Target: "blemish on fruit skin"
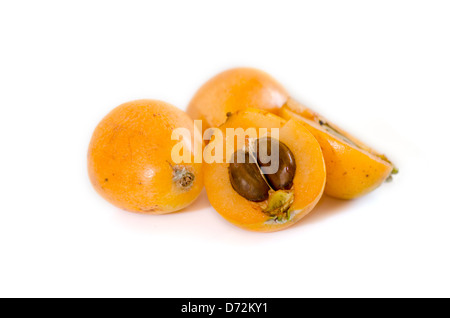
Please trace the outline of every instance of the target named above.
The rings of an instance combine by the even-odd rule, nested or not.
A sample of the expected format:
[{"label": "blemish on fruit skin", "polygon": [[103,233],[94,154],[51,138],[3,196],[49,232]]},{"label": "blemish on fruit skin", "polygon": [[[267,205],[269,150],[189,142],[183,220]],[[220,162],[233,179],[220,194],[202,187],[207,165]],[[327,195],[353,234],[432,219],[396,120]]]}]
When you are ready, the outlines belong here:
[{"label": "blemish on fruit skin", "polygon": [[347,171],[346,170],[343,174],[343,175],[347,175]]},{"label": "blemish on fruit skin", "polygon": [[366,177],[369,177],[369,174],[366,174]]},{"label": "blemish on fruit skin", "polygon": [[107,178],[106,177],[104,181],[107,182],[110,180]]},{"label": "blemish on fruit skin", "polygon": [[141,208],[140,210],[143,212],[154,212],[159,210],[161,208],[157,205],[153,205],[155,206],[151,206],[147,208]]}]

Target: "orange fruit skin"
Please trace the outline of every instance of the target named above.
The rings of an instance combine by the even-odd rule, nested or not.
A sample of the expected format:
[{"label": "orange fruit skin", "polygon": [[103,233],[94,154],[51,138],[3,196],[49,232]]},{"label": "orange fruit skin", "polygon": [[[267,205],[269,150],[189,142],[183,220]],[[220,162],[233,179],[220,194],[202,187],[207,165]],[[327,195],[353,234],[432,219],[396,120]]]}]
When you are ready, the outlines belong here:
[{"label": "orange fruit skin", "polygon": [[[97,126],[92,136],[88,151],[88,171],[91,182],[97,192],[108,201],[118,207],[133,212],[155,214],[162,214],[180,210],[194,201],[200,193],[203,187],[203,178],[202,163],[182,163],[178,165],[172,161],[171,155],[172,147],[180,141],[171,139],[173,129],[181,127],[187,128],[194,137],[194,124],[187,114],[175,107],[165,102],[154,100],[137,100],[120,105],[109,113]],[[174,167],[184,168],[195,177],[190,187],[180,187],[178,183],[174,181]],[[190,155],[192,160],[195,154],[193,149]],[[185,141],[193,144],[193,139]],[[197,151],[202,151],[202,145]]]},{"label": "orange fruit skin", "polygon": [[[294,154],[297,168],[293,183],[294,201],[291,206],[294,211],[290,220],[284,223],[271,223],[267,215],[263,213],[258,203],[252,202],[239,195],[231,186],[228,170],[229,165],[226,161],[226,152],[224,151],[223,163],[205,163],[205,186],[210,203],[220,215],[233,224],[247,230],[263,232],[272,232],[282,230],[294,224],[309,213],[320,199],[324,190],[326,178],[325,164],[319,144],[310,132],[294,120],[287,121],[275,115],[265,111],[254,109],[247,109],[236,112],[219,128],[224,131],[228,128],[240,128],[246,129],[252,127],[257,128],[261,127],[268,128],[270,133],[272,128],[279,128],[279,138]],[[217,147],[217,141],[213,140],[205,147],[205,153],[211,147]],[[225,146],[226,139],[222,142]],[[242,145],[238,145],[235,149],[237,149]]]},{"label": "orange fruit skin", "polygon": [[227,117],[227,113],[232,113],[249,107],[272,111],[280,107],[286,102],[288,95],[282,85],[265,72],[251,68],[235,68],[223,72],[215,76],[206,82],[196,93],[188,105],[187,112],[191,118],[201,120],[203,125],[203,130],[212,127],[218,127],[226,121]]},{"label": "orange fruit skin", "polygon": [[325,189],[325,193],[330,196],[341,199],[353,199],[364,195],[372,191],[381,185],[390,175],[394,167],[392,163],[382,159],[379,154],[343,130],[335,126],[341,134],[359,146],[359,148],[346,142],[340,138],[328,132],[324,129],[316,122],[320,116],[302,105],[290,99],[279,111],[279,115],[287,120],[291,119],[295,119],[312,133],[321,146],[325,160],[327,171],[327,181]]}]

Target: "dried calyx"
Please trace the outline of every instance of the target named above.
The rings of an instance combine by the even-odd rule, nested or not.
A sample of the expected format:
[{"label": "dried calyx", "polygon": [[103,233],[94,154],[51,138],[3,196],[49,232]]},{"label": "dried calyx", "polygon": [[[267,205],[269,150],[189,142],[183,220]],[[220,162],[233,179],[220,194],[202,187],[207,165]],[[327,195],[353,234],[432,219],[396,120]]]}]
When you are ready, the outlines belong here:
[{"label": "dried calyx", "polygon": [[195,175],[191,172],[184,166],[180,165],[172,165],[169,161],[168,163],[172,169],[172,180],[177,187],[183,190],[187,190],[191,188],[193,184],[195,179]]}]

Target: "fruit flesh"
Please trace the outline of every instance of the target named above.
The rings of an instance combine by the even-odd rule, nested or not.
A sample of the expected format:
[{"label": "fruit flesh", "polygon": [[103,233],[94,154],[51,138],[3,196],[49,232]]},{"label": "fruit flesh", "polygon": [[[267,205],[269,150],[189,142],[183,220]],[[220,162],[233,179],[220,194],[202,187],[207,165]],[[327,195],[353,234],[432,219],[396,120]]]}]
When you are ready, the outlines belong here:
[{"label": "fruit flesh", "polygon": [[[285,222],[277,222],[273,220],[264,212],[265,206],[257,202],[251,202],[236,192],[231,185],[228,170],[229,164],[224,156],[224,163],[213,163],[205,164],[205,185],[209,200],[214,208],[226,219],[230,222],[245,229],[266,232],[281,230],[293,224],[309,213],[317,203],[324,190],[326,173],[322,153],[319,145],[309,131],[301,126],[294,120],[286,121],[277,116],[261,110],[251,109],[246,109],[231,115],[225,124],[221,126],[221,130],[240,127],[244,129],[262,127],[267,128],[270,135],[273,128],[279,128],[279,140],[285,144],[294,154],[297,167],[292,186],[293,196],[293,201],[290,205],[291,214],[289,220]],[[213,139],[206,147],[215,147],[219,141]],[[236,145],[235,151],[243,145]],[[258,138],[263,136],[258,134]]]},{"label": "fruit flesh", "polygon": [[[98,193],[111,203],[123,209],[134,212],[156,214],[168,213],[179,210],[193,202],[200,193],[203,185],[202,163],[176,163],[172,161],[171,155],[172,147],[179,141],[171,139],[173,129],[181,127],[187,128],[193,137],[195,127],[188,115],[170,104],[154,100],[139,100],[123,104],[113,110],[99,123],[94,132],[88,149],[88,170],[91,181]],[[193,160],[195,148],[191,147],[192,151],[189,155]],[[187,144],[194,140],[185,140]],[[202,151],[201,147],[195,151]]]},{"label": "fruit flesh", "polygon": [[280,107],[286,102],[288,95],[284,88],[278,82],[265,72],[251,68],[235,68],[223,72],[215,76],[205,83],[196,93],[188,105],[187,112],[192,119],[198,119],[203,121],[203,130],[212,127],[218,127],[226,121],[227,117],[227,113],[232,113],[247,108],[255,108],[272,111]]},{"label": "fruit flesh", "polygon": [[324,118],[302,105],[289,98],[288,102],[277,112],[280,116],[286,119],[295,119],[311,132],[320,144],[323,152],[327,169],[327,181],[325,189],[326,194],[336,198],[345,199],[351,199],[359,197],[373,190],[382,184],[394,171],[394,166],[386,158],[341,129],[328,123]]}]

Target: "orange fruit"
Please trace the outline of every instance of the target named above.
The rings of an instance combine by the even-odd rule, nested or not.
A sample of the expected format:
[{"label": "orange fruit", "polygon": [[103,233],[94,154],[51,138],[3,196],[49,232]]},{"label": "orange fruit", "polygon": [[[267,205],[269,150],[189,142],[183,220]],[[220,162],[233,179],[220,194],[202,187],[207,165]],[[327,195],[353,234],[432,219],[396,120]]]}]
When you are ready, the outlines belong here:
[{"label": "orange fruit", "polygon": [[[111,203],[123,209],[134,212],[156,214],[168,213],[182,209],[192,203],[199,195],[203,187],[202,162],[194,163],[194,157],[202,152],[202,143],[200,131],[196,136],[194,124],[186,113],[167,103],[155,100],[137,100],[120,105],[109,113],[98,125],[93,133],[88,152],[88,170],[90,179],[97,192]],[[172,151],[179,142],[183,145],[190,162],[175,162],[172,158]],[[172,140],[172,132],[177,128],[186,128],[192,137],[179,140]],[[195,148],[194,144],[200,145]]]},{"label": "orange fruit", "polygon": [[203,130],[213,127],[217,127],[225,122],[228,114],[249,107],[272,111],[280,107],[286,102],[288,95],[282,86],[268,74],[262,71],[251,68],[235,68],[223,72],[215,76],[206,82],[196,93],[188,105],[187,112],[191,118],[203,120]]},{"label": "orange fruit", "polygon": [[[205,149],[205,186],[210,203],[226,220],[244,229],[265,232],[271,232],[284,229],[294,224],[310,212],[318,202],[323,192],[326,179],[325,165],[320,146],[312,134],[295,120],[287,121],[277,116],[265,111],[250,108],[233,113],[220,128],[220,134],[214,134],[213,138]],[[280,143],[278,169],[275,174],[280,178],[273,178],[268,174],[260,178],[256,165],[249,162],[238,164],[236,160],[232,163],[230,158],[240,151],[250,152],[252,141],[271,137]],[[242,128],[244,132],[251,128],[255,128],[255,136],[239,134],[236,129],[237,143],[234,135],[227,135],[226,131],[231,128]],[[212,153],[215,157],[221,148],[222,157],[214,162],[208,158],[207,154]],[[262,172],[264,165],[256,160]],[[261,148],[254,148],[255,152],[259,152]],[[227,151],[227,146],[232,149]]]},{"label": "orange fruit", "polygon": [[330,122],[320,115],[291,99],[279,110],[279,115],[286,119],[295,119],[312,133],[318,141],[322,149],[327,169],[327,183],[325,189],[326,194],[333,197],[343,199],[351,199],[359,197],[370,192],[379,186],[393,174],[397,173],[397,170],[391,162],[382,154],[369,147],[353,136]]}]

